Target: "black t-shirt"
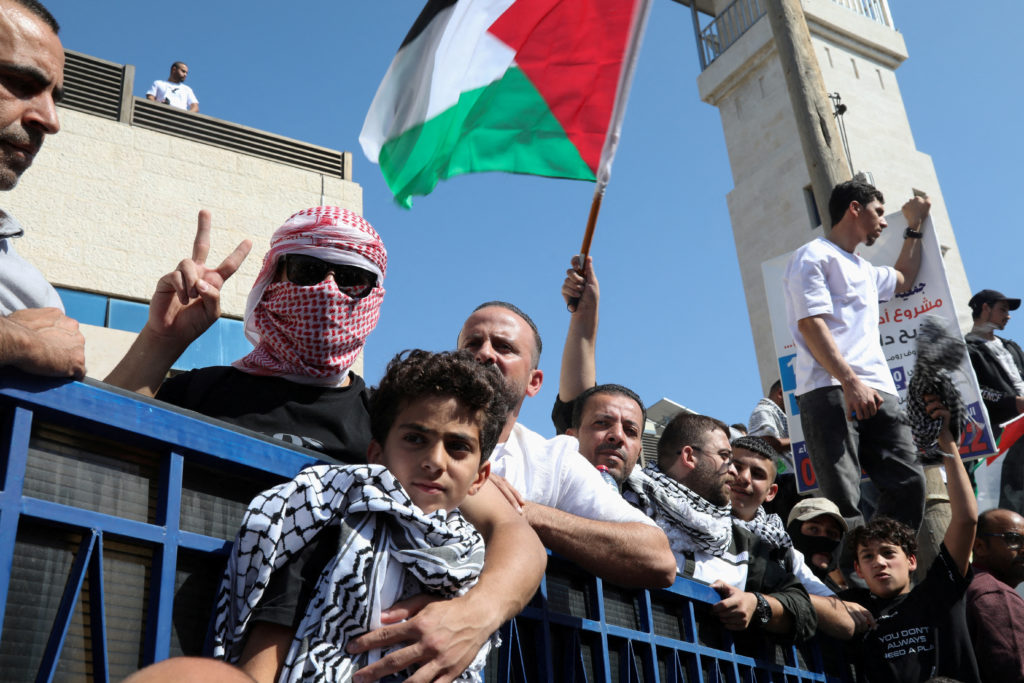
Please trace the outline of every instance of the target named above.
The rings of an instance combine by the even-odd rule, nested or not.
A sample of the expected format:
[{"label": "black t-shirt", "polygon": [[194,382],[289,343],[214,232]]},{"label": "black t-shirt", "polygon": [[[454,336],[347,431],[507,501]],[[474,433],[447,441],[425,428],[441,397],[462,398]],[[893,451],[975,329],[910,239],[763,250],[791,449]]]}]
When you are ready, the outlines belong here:
[{"label": "black t-shirt", "polygon": [[567,403],[562,401],[556,393],[555,403],[552,409],[551,417],[556,430],[556,434],[560,435],[565,434],[568,429],[572,426],[572,418],[575,405],[575,398]]},{"label": "black t-shirt", "polygon": [[859,603],[868,609],[876,619],[878,627],[851,642],[859,682],[888,683],[895,681],[909,683],[922,682],[936,676],[946,676],[965,683],[981,682],[966,622],[964,596],[973,575],[972,569],[964,578],[943,544],[925,579],[909,592],[887,600],[873,596],[865,589],[851,589],[840,595],[842,599]]},{"label": "black t-shirt", "polygon": [[229,366],[214,366],[190,371],[166,380],[156,395],[157,399],[324,454],[326,460],[349,464],[366,463],[366,452],[371,439],[366,386],[363,379],[351,373],[351,383],[346,387],[332,388],[301,384],[277,377],[251,375]]}]

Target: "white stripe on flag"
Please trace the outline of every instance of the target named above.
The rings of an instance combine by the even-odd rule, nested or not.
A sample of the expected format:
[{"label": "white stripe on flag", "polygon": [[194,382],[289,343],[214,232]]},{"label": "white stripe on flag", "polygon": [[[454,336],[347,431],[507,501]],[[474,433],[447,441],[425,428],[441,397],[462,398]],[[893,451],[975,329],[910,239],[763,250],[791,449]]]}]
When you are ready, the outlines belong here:
[{"label": "white stripe on flag", "polygon": [[371,162],[378,163],[380,149],[388,141],[438,115],[456,104],[461,93],[482,87],[501,78],[512,64],[515,56],[512,49],[486,31],[512,5],[515,0],[460,0],[456,5],[440,12],[414,41],[401,49],[393,60],[370,106],[359,140],[365,154]]}]

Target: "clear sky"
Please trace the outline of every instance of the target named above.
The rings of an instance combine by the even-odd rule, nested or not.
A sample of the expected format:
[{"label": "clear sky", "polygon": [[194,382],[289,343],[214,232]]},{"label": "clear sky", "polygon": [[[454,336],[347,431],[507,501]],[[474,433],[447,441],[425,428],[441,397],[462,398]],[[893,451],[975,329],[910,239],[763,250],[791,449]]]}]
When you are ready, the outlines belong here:
[{"label": "clear sky", "polygon": [[[407,211],[395,207],[378,170],[363,157],[356,138],[376,87],[423,3],[419,0],[178,0],[168,3],[133,0],[43,0],[62,24],[61,38],[67,48],[136,67],[135,94],[141,96],[152,80],[166,77],[171,61],[186,60],[203,113],[354,154],[354,179],[364,190],[364,213],[385,239],[390,259],[381,322],[369,339],[366,360],[367,383],[376,383],[388,358],[404,348],[451,349],[463,320],[477,303],[494,298],[514,302],[534,317],[543,336],[545,383],[539,396],[525,403],[520,420],[544,434],[554,433],[549,418],[568,318],[559,290],[569,258],[578,249],[594,186],[587,183],[498,174],[469,175],[446,181]],[[632,386],[648,404],[665,396],[728,422],[744,421],[762,393],[725,198],[733,186],[717,109],[698,100],[696,81],[699,70],[689,9],[668,0],[655,0],[611,183],[599,222],[593,252],[602,292],[597,378]],[[889,0],[896,26],[904,35],[911,57],[896,71],[918,149],[932,156],[972,288],[992,287],[1020,297],[1024,226],[1010,209],[1021,190],[1018,167],[1024,153],[1019,127],[1024,104],[1018,75],[1024,6],[1019,0],[978,3],[912,3]],[[266,225],[253,226],[254,257],[260,258],[271,233],[287,216],[268,216]],[[182,220],[190,223],[199,207],[182,204]],[[1024,327],[1011,321],[1007,336],[1024,338]],[[182,255],[169,259],[168,270],[191,249],[182,244]]]}]

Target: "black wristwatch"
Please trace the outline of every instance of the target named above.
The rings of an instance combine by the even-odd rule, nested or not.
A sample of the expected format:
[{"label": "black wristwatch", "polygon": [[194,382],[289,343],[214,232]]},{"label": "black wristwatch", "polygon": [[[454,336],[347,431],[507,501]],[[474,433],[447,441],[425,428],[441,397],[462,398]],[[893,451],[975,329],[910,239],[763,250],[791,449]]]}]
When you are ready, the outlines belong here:
[{"label": "black wristwatch", "polygon": [[755,616],[758,622],[762,626],[767,625],[771,619],[772,615],[771,607],[764,595],[758,592],[754,592],[757,601],[757,605],[755,611]]},{"label": "black wristwatch", "polygon": [[921,239],[923,236],[923,231],[919,230],[914,230],[908,226],[904,233],[904,239]]}]

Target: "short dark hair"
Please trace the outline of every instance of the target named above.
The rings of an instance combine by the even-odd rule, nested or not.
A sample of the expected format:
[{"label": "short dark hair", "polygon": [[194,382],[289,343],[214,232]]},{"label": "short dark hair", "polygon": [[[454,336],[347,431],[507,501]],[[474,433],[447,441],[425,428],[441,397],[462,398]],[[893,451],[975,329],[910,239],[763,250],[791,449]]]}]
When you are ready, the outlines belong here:
[{"label": "short dark hair", "polygon": [[753,453],[760,458],[767,460],[771,463],[771,481],[773,484],[777,476],[777,469],[775,463],[775,450],[766,440],[760,437],[747,435],[736,438],[731,443],[732,448],[742,448]]},{"label": "short dark hair", "polygon": [[850,204],[855,201],[866,207],[872,201],[876,199],[884,205],[884,198],[881,192],[871,184],[858,180],[851,180],[839,184],[832,190],[829,201],[829,209],[830,219],[833,226],[840,222]]},{"label": "short dark hair", "polygon": [[641,431],[646,421],[646,408],[638,395],[627,387],[618,384],[608,383],[594,386],[586,390],[574,400],[571,425],[576,431],[580,428],[585,405],[590,398],[596,394],[618,394],[626,397],[636,402],[642,413],[642,420],[640,425]]},{"label": "short dark hair", "polygon": [[720,430],[729,438],[729,429],[723,422],[711,417],[693,413],[681,412],[674,417],[666,426],[658,442],[657,449],[659,470],[666,471],[673,465],[679,452],[684,446],[699,447],[704,443],[707,434],[716,430]]},{"label": "short dark hair", "polygon": [[486,302],[473,309],[473,313],[488,307],[500,307],[510,311],[518,316],[526,322],[532,331],[534,339],[534,353],[532,354],[532,368],[537,369],[542,349],[542,342],[538,328],[530,316],[513,304],[507,302],[495,300]]},{"label": "short dark hair", "polygon": [[769,388],[768,393],[769,397],[773,393],[782,389],[782,385],[781,380],[775,380]]},{"label": "short dark hair", "polygon": [[859,546],[864,546],[873,541],[891,544],[900,546],[908,557],[916,554],[917,548],[916,533],[908,526],[894,519],[884,516],[875,516],[871,521],[852,530],[846,540],[849,549],[856,559]]},{"label": "short dark hair", "polygon": [[176,66],[183,66],[187,68],[187,64],[184,62],[179,60],[172,63],[171,67],[172,69]]},{"label": "short dark hair", "polygon": [[369,401],[370,428],[373,439],[383,446],[399,412],[413,402],[427,397],[453,398],[465,407],[477,413],[480,431],[481,464],[487,460],[497,443],[512,405],[504,380],[497,368],[477,363],[471,353],[463,351],[433,353],[421,350],[407,350],[398,354],[390,361],[378,386],[371,391]]},{"label": "short dark hair", "polygon": [[57,35],[60,28],[58,23],[54,17],[50,12],[42,3],[37,0],[12,0],[17,4],[21,5],[39,18]]}]

